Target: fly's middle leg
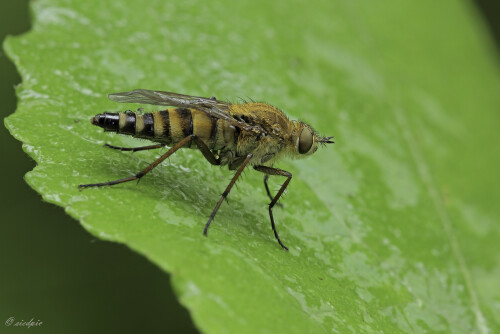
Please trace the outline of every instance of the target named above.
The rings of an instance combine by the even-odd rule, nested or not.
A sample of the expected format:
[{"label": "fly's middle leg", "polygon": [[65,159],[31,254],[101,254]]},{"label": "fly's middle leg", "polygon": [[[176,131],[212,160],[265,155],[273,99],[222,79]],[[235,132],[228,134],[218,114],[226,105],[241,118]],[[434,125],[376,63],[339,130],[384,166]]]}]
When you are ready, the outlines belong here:
[{"label": "fly's middle leg", "polygon": [[205,226],[203,233],[206,236],[209,227],[217,212],[224,200],[228,195],[230,191],[234,185],[236,181],[241,174],[243,170],[249,162],[253,156],[253,154],[249,153],[244,160],[234,176],[224,192],[223,193],[219,201],[216,205]]}]

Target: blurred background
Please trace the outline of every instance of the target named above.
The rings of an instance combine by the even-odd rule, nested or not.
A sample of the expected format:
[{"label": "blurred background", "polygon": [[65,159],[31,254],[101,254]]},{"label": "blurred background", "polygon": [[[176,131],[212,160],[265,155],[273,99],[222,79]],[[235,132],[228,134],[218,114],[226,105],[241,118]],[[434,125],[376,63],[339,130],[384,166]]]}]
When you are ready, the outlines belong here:
[{"label": "blurred background", "polygon": [[[0,147],[2,160],[0,201],[3,213],[0,225],[0,265],[1,271],[0,300],[0,332],[6,332],[5,321],[12,316],[18,321],[43,321],[43,325],[34,331],[38,333],[70,332],[74,333],[105,332],[138,332],[153,333],[168,332],[197,333],[188,313],[177,301],[170,285],[170,277],[146,260],[122,245],[100,241],[94,238],[60,208],[42,201],[40,196],[24,182],[23,176],[36,165],[22,150],[21,143],[12,138],[3,125],[0,128]],[[2,0],[0,4],[0,41],[7,35],[18,35],[30,30],[29,0]],[[2,119],[15,111],[16,101],[14,86],[20,82],[20,77],[14,66],[1,50],[0,55],[0,95],[2,103],[0,114]],[[500,5],[499,1],[479,0],[475,2],[490,28],[498,49],[500,38]],[[26,328],[16,328],[16,331],[35,330]]]},{"label": "blurred background", "polygon": [[[35,167],[35,163],[22,151],[21,144],[10,135],[3,124],[3,119],[16,110],[16,99],[14,86],[20,83],[21,78],[2,50],[0,54],[0,99],[2,103],[0,114],[2,121],[0,128],[1,183],[0,200],[2,211],[0,227],[0,333],[32,331],[39,333],[90,333],[94,332],[133,333],[197,333],[187,311],[178,302],[170,285],[170,277],[141,256],[122,245],[97,240],[83,229],[78,222],[66,215],[61,208],[42,201],[41,196],[30,188],[23,179],[24,174]],[[0,5],[0,41],[7,35],[18,35],[30,30],[29,0],[1,0]],[[37,328],[7,328],[4,322],[12,316],[18,321],[43,321],[42,326]]]}]

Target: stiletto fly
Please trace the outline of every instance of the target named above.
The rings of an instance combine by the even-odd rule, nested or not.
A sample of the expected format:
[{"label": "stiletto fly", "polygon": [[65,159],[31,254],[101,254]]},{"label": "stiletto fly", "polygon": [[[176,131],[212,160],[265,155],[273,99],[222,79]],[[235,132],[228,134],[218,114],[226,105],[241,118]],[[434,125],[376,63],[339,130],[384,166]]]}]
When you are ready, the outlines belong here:
[{"label": "stiletto fly", "polygon": [[[272,229],[278,242],[284,249],[289,250],[281,241],[276,229],[272,210],[293,178],[290,172],[272,166],[283,157],[299,158],[308,156],[316,152],[320,144],[333,144],[332,137],[323,137],[316,133],[311,126],[303,122],[291,120],[279,109],[268,104],[255,102],[235,104],[218,100],[214,97],[208,98],[191,96],[168,92],[137,89],[129,92],[115,93],[109,95],[110,100],[122,103],[133,103],[176,107],[150,113],[124,112],[99,114],[91,118],[92,124],[117,133],[150,140],[158,144],[132,148],[119,147],[107,144],[104,146],[123,151],[137,151],[154,149],[170,146],[169,150],[140,172],[132,176],[108,182],[79,185],[79,189],[91,187],[110,186],[139,179],[181,148],[198,148],[211,165],[228,166],[229,170],[236,170],[235,174],[216,205],[205,226],[203,233],[207,235],[208,229],[218,210],[246,166],[252,166],[254,170],[264,173],[264,183],[267,194],[271,200],[268,208]],[[267,181],[270,175],[287,177],[276,195],[272,196]]]}]

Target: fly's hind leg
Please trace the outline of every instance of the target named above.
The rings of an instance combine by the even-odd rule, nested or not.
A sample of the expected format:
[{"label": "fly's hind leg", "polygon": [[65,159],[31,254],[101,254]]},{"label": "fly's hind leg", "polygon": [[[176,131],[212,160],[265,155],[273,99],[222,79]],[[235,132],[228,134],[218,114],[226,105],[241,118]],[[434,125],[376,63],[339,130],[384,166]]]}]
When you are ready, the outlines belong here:
[{"label": "fly's hind leg", "polygon": [[279,244],[286,250],[288,249],[281,241],[277,232],[275,225],[273,216],[272,209],[276,204],[288,185],[292,178],[292,174],[286,171],[276,168],[264,166],[254,166],[254,169],[263,173],[267,175],[273,175],[284,176],[288,178],[281,187],[280,189],[269,205],[269,214],[273,231],[276,238]]},{"label": "fly's hind leg", "polygon": [[165,144],[158,144],[146,146],[130,148],[131,147],[120,147],[108,144],[107,142],[104,146],[113,149],[123,151],[130,151],[134,152],[138,151],[154,149],[161,148],[165,146]]},{"label": "fly's hind leg", "polygon": [[[139,180],[150,171],[174,153],[179,149],[186,145],[193,139],[204,155],[210,163],[215,164],[220,164],[220,162],[212,153],[209,149],[195,134],[188,136],[171,148],[165,153],[152,163],[146,168],[135,175],[129,177],[107,182],[90,184],[79,185],[78,188],[80,189],[92,187],[110,186],[118,184],[135,180]],[[136,148],[136,149],[148,149],[159,148],[157,144],[149,146]]]},{"label": "fly's hind leg", "polygon": [[195,143],[207,161],[213,165],[220,165],[221,161],[220,158],[216,158],[215,156],[209,148],[199,137],[195,135],[191,135],[192,138]]}]

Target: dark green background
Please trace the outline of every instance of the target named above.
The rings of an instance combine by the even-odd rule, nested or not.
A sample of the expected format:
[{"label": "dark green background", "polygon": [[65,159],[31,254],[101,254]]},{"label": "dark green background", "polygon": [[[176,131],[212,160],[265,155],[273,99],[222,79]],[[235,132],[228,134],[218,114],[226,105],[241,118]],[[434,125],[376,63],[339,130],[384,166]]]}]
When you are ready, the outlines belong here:
[{"label": "dark green background", "polygon": [[[34,167],[34,162],[21,150],[21,144],[11,137],[3,126],[0,128],[2,167],[1,193],[2,215],[0,227],[0,332],[24,331],[20,328],[8,328],[4,324],[9,317],[27,321],[31,319],[43,321],[42,327],[28,329],[34,332],[54,333],[59,332],[84,333],[109,331],[154,333],[159,332],[195,332],[187,311],[178,304],[169,284],[169,277],[146,260],[121,245],[99,241],[83,230],[78,223],[65,214],[62,209],[41,201],[41,197],[24,182],[23,175]],[[30,29],[27,0],[0,1],[0,41],[7,35],[17,35]],[[11,62],[1,52],[0,57],[0,93],[2,104],[2,118],[14,112],[16,103],[13,86],[21,81]],[[493,1],[478,1],[479,5],[493,29],[496,40],[500,39],[500,27],[495,14],[499,12],[499,5]]]},{"label": "dark green background", "polygon": [[[40,196],[27,185],[22,176],[36,165],[22,150],[21,144],[8,133],[3,124],[0,128],[1,148],[1,205],[2,211],[0,229],[0,333],[15,333],[29,331],[35,333],[127,333],[131,332],[138,333],[196,332],[187,311],[179,305],[170,286],[169,276],[142,257],[119,244],[104,242],[94,238],[84,230],[60,208],[42,201]],[[30,30],[28,0],[1,0],[0,5],[0,41],[7,35],[17,35]],[[16,99],[13,87],[21,81],[13,64],[0,52],[0,93],[2,104],[1,119],[14,112],[16,105]],[[9,318],[28,321],[32,318],[44,322],[40,328],[10,328],[5,326],[5,321]]]}]

